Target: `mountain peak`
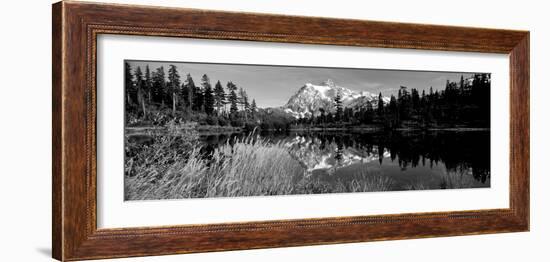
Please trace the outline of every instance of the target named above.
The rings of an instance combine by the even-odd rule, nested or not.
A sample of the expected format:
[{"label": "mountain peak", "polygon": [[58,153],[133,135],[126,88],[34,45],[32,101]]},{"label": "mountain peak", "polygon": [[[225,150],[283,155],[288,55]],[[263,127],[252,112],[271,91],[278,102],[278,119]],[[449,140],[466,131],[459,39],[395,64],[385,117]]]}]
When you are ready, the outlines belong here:
[{"label": "mountain peak", "polygon": [[337,87],[336,86],[334,82],[330,79],[328,79],[326,80],[320,83],[322,84],[319,85],[327,86],[333,88]]},{"label": "mountain peak", "polygon": [[[370,101],[375,109],[378,103],[374,103],[378,98],[378,96],[366,91],[355,91],[345,87],[337,86],[330,78],[317,85],[307,83],[295,93],[283,107],[284,111],[297,118],[301,118],[317,114],[318,114],[320,109],[326,112],[335,112],[335,97],[340,94],[344,107],[352,108],[354,109],[365,108]],[[384,97],[384,103],[389,102],[389,98]]]}]

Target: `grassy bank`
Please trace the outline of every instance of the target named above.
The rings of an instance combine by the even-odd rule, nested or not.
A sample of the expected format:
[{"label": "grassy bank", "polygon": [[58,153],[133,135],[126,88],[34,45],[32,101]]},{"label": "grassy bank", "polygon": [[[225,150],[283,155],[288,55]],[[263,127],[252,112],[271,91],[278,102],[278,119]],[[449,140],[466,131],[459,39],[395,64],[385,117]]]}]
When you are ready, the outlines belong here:
[{"label": "grassy bank", "polygon": [[261,139],[250,136],[246,138],[235,140],[219,147],[209,156],[202,156],[198,139],[198,133],[194,130],[173,130],[170,136],[162,135],[155,135],[153,144],[147,145],[137,145],[127,142],[125,168],[125,199],[130,200],[220,197],[254,196],[300,194],[358,192],[391,190],[392,183],[390,179],[370,174],[366,170],[360,171],[360,179],[336,183],[327,183],[315,178],[305,176],[305,170],[296,159],[291,156],[283,145],[269,143]]},{"label": "grassy bank", "polygon": [[228,133],[241,132],[244,130],[240,127],[227,126],[211,125],[199,125],[195,122],[181,123],[176,124],[173,122],[169,122],[164,126],[137,126],[125,127],[125,132],[127,135],[148,134],[146,135],[153,134],[168,135],[172,134],[176,132],[186,132],[191,130],[195,130],[201,133]]}]

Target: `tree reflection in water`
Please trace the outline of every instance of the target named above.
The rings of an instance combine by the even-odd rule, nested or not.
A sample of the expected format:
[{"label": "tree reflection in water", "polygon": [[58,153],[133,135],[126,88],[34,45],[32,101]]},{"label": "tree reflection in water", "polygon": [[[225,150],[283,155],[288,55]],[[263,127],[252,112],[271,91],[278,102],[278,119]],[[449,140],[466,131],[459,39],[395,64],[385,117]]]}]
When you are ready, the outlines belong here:
[{"label": "tree reflection in water", "polygon": [[[410,189],[421,189],[429,183],[423,183],[422,179],[432,179],[421,174],[428,172],[439,176],[438,182],[432,182],[431,188],[461,188],[474,186],[464,185],[464,181],[472,180],[471,184],[476,183],[476,187],[490,187],[490,131],[404,131],[382,132],[353,132],[339,131],[337,132],[260,132],[257,136],[275,143],[282,143],[289,148],[289,152],[302,163],[309,174],[339,175],[326,179],[337,181],[357,173],[356,165],[367,165],[370,170],[402,180],[401,188]],[[245,133],[238,134],[212,135],[202,137],[206,145],[204,151],[212,151],[220,144],[232,141],[237,138],[249,135]],[[470,176],[467,180],[463,176]]]}]

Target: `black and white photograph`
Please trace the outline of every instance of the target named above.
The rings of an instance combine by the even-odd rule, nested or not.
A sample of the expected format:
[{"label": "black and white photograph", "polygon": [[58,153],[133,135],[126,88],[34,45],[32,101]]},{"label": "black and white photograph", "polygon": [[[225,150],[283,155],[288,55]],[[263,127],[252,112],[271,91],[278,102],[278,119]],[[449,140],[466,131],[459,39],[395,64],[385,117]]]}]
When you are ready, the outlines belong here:
[{"label": "black and white photograph", "polygon": [[490,188],[490,96],[491,74],[484,72],[447,72],[315,67],[126,60],[124,64],[125,80],[125,147],[124,180],[125,200],[143,200],[343,193],[415,190]]},{"label": "black and white photograph", "polygon": [[6,1],[0,17],[3,31],[1,118],[2,189],[0,193],[3,208],[0,261],[102,261],[269,262],[300,261],[331,262],[367,258],[369,262],[416,261],[426,262],[509,261],[544,261],[550,241],[550,226],[548,158],[550,147],[550,90],[546,73],[550,67],[549,5],[542,1],[503,2],[471,0],[457,2],[392,0],[386,1],[245,0],[165,1],[121,0]]}]

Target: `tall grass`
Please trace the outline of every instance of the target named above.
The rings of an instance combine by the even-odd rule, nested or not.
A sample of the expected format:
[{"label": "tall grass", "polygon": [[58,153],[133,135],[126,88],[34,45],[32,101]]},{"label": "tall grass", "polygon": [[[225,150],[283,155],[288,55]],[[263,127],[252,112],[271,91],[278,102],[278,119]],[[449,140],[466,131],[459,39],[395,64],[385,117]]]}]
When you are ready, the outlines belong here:
[{"label": "tall grass", "polygon": [[281,195],[292,193],[294,181],[304,175],[304,170],[297,160],[291,157],[286,148],[279,143],[274,144],[270,144],[261,139],[255,139],[248,137],[236,141],[233,145],[227,143],[215,150],[209,171],[206,197],[233,196]]},{"label": "tall grass", "polygon": [[447,170],[441,174],[441,189],[456,189],[471,188],[475,188],[479,183],[474,177],[471,173],[471,169],[458,169],[454,171]]},{"label": "tall grass", "polygon": [[460,168],[453,170],[446,170],[442,172],[437,172],[437,178],[439,181],[430,185],[426,184],[422,181],[419,181],[413,184],[409,185],[404,188],[407,190],[419,190],[442,189],[458,189],[473,188],[480,187],[480,183],[474,177],[471,172],[472,172],[471,168]]},{"label": "tall grass", "polygon": [[[214,151],[210,157],[201,156],[199,146],[194,146],[188,154],[178,153],[165,153],[165,149],[170,151],[172,146],[166,145],[178,140],[177,136],[172,135],[167,139],[162,137],[151,146],[142,149],[136,158],[132,158],[126,162],[125,196],[126,200],[147,199],[163,199],[205,197],[222,197],[290,194],[293,189],[293,180],[303,175],[304,170],[297,160],[293,159],[284,147],[280,144],[269,144],[261,139],[245,138],[228,142]],[[184,147],[190,143],[179,143]],[[186,139],[185,134],[178,139]]]},{"label": "tall grass", "polygon": [[214,150],[212,154],[207,156],[201,155],[196,130],[180,130],[169,135],[155,136],[153,144],[145,146],[127,145],[127,159],[125,167],[125,200],[132,200],[219,197],[254,196],[322,193],[362,192],[391,190],[393,181],[386,177],[374,176],[366,169],[360,170],[353,180],[330,183],[305,175],[305,170],[299,162],[291,156],[286,147],[279,143],[270,143],[260,138],[251,136],[230,141]]},{"label": "tall grass", "polygon": [[386,176],[376,175],[371,175],[364,172],[360,174],[360,177],[354,179],[346,183],[339,182],[337,188],[337,192],[369,192],[390,191],[394,189],[394,180]]}]

